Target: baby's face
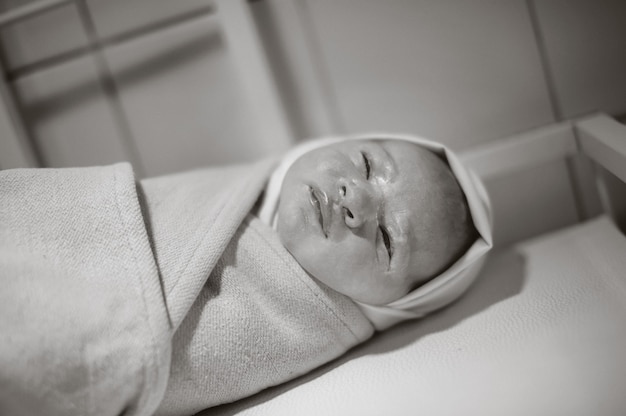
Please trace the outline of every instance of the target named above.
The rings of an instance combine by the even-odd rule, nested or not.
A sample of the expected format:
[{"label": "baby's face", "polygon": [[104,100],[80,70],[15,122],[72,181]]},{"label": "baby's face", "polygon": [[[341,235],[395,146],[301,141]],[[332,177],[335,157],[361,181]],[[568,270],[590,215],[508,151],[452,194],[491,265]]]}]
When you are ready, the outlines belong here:
[{"label": "baby's face", "polygon": [[434,186],[428,174],[428,163],[423,163],[425,150],[411,143],[399,140],[377,141],[349,140],[311,151],[300,158],[288,170],[282,186],[279,205],[278,230],[281,241],[303,268],[317,279],[339,292],[361,302],[372,304],[386,304],[403,296],[415,285],[430,278],[437,268],[445,243],[430,226],[430,218],[436,208],[427,196]]}]

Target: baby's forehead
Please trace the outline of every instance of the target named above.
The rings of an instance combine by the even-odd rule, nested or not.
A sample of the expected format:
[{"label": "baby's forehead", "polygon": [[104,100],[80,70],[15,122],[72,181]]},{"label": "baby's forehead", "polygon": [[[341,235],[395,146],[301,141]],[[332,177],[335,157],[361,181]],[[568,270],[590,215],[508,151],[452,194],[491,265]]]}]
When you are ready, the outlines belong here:
[{"label": "baby's forehead", "polygon": [[385,138],[383,137],[373,135],[368,137],[358,137],[345,140],[340,143],[350,146],[357,146],[365,144],[378,144],[382,145],[386,143],[397,142],[402,142],[411,145],[417,145],[414,143],[412,143],[405,140]]},{"label": "baby's forehead", "polygon": [[395,151],[396,154],[402,154],[406,151],[410,153],[410,158],[417,162],[425,155],[433,155],[437,158],[441,157],[429,149],[417,143],[407,140],[396,138],[388,138],[376,136],[371,136],[369,137],[361,137],[349,139],[339,143],[340,145],[351,148],[358,148],[371,145],[383,147],[387,151]]},{"label": "baby's forehead", "polygon": [[418,189],[436,188],[444,182],[450,181],[450,177],[454,175],[450,169],[445,157],[417,143],[400,139],[373,136],[349,139],[335,144],[345,151],[358,153],[360,151],[372,157],[371,164],[383,163],[396,174],[394,180],[406,194],[406,198],[412,201],[413,196]]}]

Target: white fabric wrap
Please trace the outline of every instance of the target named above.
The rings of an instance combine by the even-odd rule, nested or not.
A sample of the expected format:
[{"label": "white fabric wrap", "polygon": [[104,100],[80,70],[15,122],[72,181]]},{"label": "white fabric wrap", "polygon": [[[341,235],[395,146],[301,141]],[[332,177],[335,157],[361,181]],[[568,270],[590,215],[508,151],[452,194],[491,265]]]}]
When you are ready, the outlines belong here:
[{"label": "white fabric wrap", "polygon": [[404,320],[420,318],[452,302],[462,295],[471,284],[482,267],[487,253],[492,248],[492,222],[491,207],[487,193],[482,183],[475,173],[467,169],[450,149],[444,145],[424,138],[408,135],[381,133],[363,134],[328,138],[306,142],[288,152],[272,175],[266,191],[266,197],[260,212],[260,218],[268,224],[276,225],[278,203],[281,186],[287,171],[296,160],[310,151],[344,140],[403,140],[417,144],[443,157],[447,162],[465,195],[475,227],[479,234],[477,239],[464,255],[448,269],[428,282],[399,299],[386,305],[377,306],[356,302],[377,330],[384,330]]},{"label": "white fabric wrap", "polygon": [[100,167],[63,169],[20,169],[0,171],[0,411],[0,415],[107,416],[191,415],[203,409],[242,398],[305,373],[337,357],[372,336],[374,328],[353,301],[310,278],[281,244],[275,231],[249,213],[263,191],[276,162],[270,159],[253,164],[209,168],[136,181],[129,163]]}]

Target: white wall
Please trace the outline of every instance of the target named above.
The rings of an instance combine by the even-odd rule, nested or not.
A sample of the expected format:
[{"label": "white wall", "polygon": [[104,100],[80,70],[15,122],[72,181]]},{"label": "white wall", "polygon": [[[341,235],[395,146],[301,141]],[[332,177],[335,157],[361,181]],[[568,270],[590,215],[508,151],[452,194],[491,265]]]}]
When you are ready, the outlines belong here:
[{"label": "white wall", "polygon": [[626,2],[622,0],[534,0],[538,23],[546,53],[546,66],[554,88],[556,105],[560,117],[567,118],[576,117],[590,112],[601,111],[617,115],[626,113]]},{"label": "white wall", "polygon": [[405,131],[437,138],[458,149],[551,122],[553,118],[532,30],[523,1],[512,0],[432,1],[395,1],[357,0],[351,1],[313,0],[305,3],[337,102],[345,131],[374,130]]},{"label": "white wall", "polygon": [[[259,15],[280,71],[288,78],[284,85],[288,101],[304,113],[296,116],[305,121],[305,136],[335,131],[378,130],[401,130],[438,138],[458,149],[592,111],[620,114],[626,112],[626,53],[626,2],[619,0],[555,0],[543,1],[521,0],[341,0],[266,0],[255,7],[268,9]],[[308,49],[308,56],[303,56],[302,49]]]}]

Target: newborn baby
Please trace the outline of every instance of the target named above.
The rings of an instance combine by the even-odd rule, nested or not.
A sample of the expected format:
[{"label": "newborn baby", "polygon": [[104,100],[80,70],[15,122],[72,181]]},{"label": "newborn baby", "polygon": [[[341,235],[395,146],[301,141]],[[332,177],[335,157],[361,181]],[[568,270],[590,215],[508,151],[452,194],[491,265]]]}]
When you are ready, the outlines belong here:
[{"label": "newborn baby", "polygon": [[[416,289],[450,271],[462,285],[446,283],[447,290],[437,289],[439,301],[417,314],[422,315],[456,298],[470,283],[478,266],[467,267],[481,258],[491,245],[487,200],[480,182],[465,170],[449,150],[434,142],[407,136],[383,136],[379,138],[370,135],[347,140],[305,144],[303,148],[288,156],[268,186],[268,199],[261,211],[261,217],[273,225],[286,248],[307,272],[322,283],[356,301],[380,330],[398,321],[397,310],[390,312],[397,317],[391,319],[388,306],[411,293],[415,297],[423,298],[424,293],[415,295]],[[271,196],[277,186],[281,184],[278,196]],[[412,300],[410,309],[415,309],[416,302]]]},{"label": "newborn baby", "polygon": [[[421,317],[456,300],[472,282],[491,243],[489,204],[479,180],[463,167],[454,154],[440,144],[409,136],[371,135],[306,142],[278,161],[272,158],[252,164],[208,168],[136,181],[130,164],[68,169],[20,169],[0,171],[0,275],[4,289],[0,293],[0,390],[0,414],[122,414],[190,415],[209,407],[237,400],[299,376],[337,357],[382,330],[404,320]],[[265,194],[258,217],[252,207]]]}]

